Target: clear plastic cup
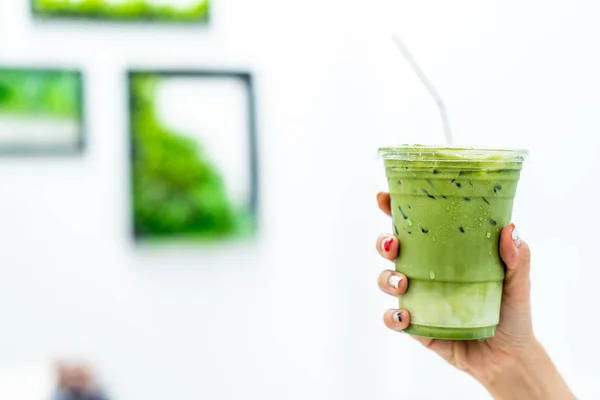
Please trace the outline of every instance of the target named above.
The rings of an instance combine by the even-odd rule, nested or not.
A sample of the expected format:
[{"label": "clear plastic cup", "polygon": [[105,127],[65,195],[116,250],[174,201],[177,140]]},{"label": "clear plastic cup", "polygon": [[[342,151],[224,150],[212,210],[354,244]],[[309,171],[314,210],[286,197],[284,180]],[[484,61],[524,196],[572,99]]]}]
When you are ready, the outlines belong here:
[{"label": "clear plastic cup", "polygon": [[442,339],[482,339],[494,336],[499,317],[505,269],[499,254],[499,239],[502,228],[511,222],[513,203],[523,163],[528,154],[525,150],[407,145],[378,149],[383,160],[390,191],[394,233],[401,241],[401,252],[395,263],[396,270],[409,278],[408,291],[400,297],[400,306],[411,313],[411,325],[404,331],[414,335]]}]

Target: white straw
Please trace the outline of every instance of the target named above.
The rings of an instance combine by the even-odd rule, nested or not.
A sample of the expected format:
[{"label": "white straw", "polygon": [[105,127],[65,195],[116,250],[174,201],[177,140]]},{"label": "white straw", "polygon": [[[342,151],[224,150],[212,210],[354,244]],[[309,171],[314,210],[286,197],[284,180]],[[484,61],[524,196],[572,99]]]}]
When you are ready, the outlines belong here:
[{"label": "white straw", "polygon": [[419,66],[400,37],[396,34],[393,34],[392,39],[403,55],[414,71],[420,79],[428,91],[439,108],[443,126],[445,137],[447,144],[451,144],[453,143],[449,120],[444,101],[440,96],[425,74]]}]

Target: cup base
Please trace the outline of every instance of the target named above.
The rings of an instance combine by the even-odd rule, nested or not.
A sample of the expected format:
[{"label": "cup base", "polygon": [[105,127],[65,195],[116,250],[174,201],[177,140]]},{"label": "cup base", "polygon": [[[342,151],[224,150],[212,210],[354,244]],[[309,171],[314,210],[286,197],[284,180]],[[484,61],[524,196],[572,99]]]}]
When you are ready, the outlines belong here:
[{"label": "cup base", "polygon": [[461,340],[472,340],[485,339],[495,336],[496,326],[473,328],[456,328],[438,327],[412,324],[403,332],[416,336],[438,339]]}]

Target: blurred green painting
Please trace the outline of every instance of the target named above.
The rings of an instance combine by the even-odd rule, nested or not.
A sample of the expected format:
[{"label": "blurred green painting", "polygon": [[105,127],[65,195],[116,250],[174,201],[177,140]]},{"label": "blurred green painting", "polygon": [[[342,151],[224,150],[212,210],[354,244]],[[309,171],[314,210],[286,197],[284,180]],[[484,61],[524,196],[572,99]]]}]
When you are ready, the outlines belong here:
[{"label": "blurred green painting", "polygon": [[57,17],[82,18],[129,21],[137,20],[175,22],[206,22],[209,18],[209,0],[31,0],[34,14],[41,17]]},{"label": "blurred green painting", "polygon": [[[252,169],[246,156],[250,147],[243,144],[248,142],[247,121],[236,109],[217,111],[221,102],[224,107],[241,108],[222,100],[221,92],[209,79],[206,85],[199,77],[180,77],[150,72],[130,72],[129,77],[130,98],[132,205],[134,232],[137,239],[161,240],[166,239],[214,240],[252,235],[255,228],[255,184],[252,180]],[[220,113],[235,115],[240,114],[240,125],[229,125],[221,119]],[[215,121],[212,125],[204,121]]]},{"label": "blurred green painting", "polygon": [[50,69],[0,68],[0,152],[30,152],[78,149],[82,144],[83,137],[83,99],[82,74],[78,71]]}]

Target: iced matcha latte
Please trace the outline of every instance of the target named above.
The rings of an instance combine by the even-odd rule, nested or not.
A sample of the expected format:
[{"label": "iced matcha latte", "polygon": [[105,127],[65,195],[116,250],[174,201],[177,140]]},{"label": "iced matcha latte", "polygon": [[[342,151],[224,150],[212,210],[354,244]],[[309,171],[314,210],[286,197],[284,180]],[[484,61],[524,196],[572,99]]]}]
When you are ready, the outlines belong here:
[{"label": "iced matcha latte", "polygon": [[405,332],[415,335],[443,339],[481,339],[494,336],[499,319],[500,304],[505,273],[499,254],[499,238],[502,228],[510,223],[515,193],[526,152],[515,150],[413,146],[400,146],[379,149],[383,159],[390,190],[394,232],[401,242],[401,251],[395,269],[409,277],[408,291],[400,297],[400,307],[409,310],[412,322]]}]

